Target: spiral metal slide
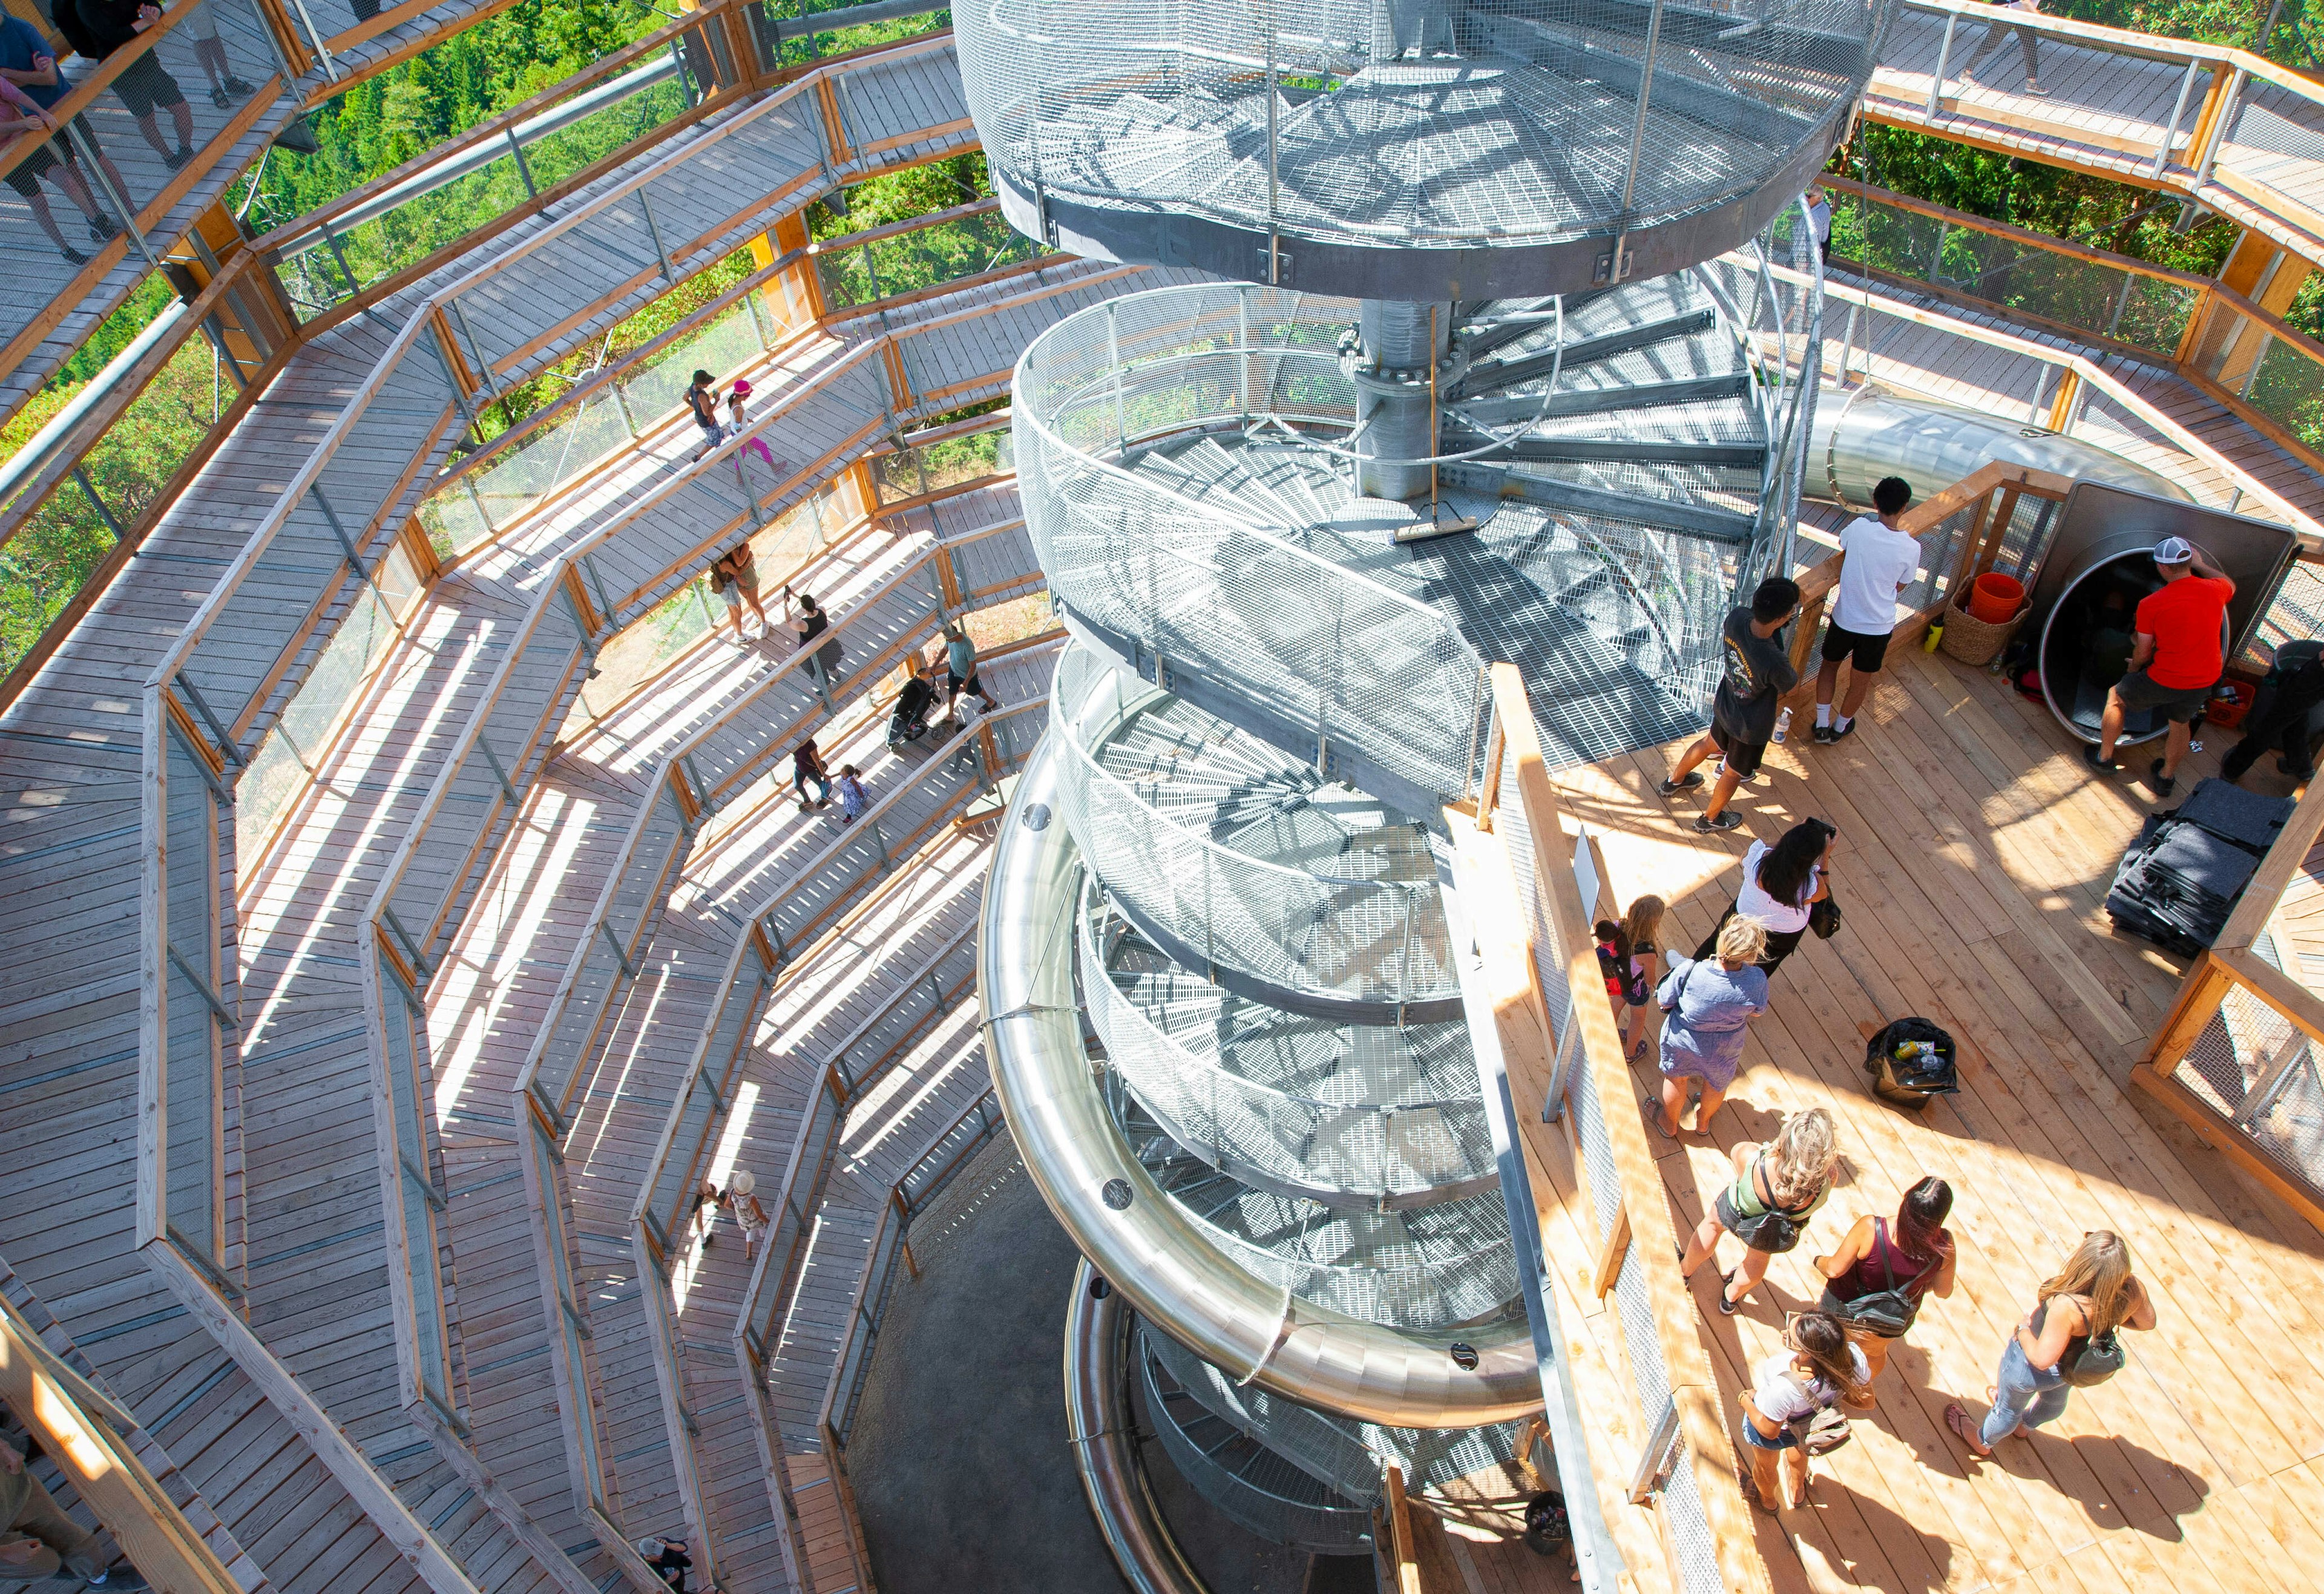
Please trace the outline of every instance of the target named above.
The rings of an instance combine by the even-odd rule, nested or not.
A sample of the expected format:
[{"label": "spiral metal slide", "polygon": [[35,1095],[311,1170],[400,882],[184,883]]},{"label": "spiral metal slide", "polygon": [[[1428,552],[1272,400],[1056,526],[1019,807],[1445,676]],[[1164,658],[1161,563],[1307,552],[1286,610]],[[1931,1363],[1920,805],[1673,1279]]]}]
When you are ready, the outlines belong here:
[{"label": "spiral metal slide", "polygon": [[[1950,481],[1997,456],[2153,490],[2137,468],[2080,445],[1884,394],[1820,395],[1821,280],[1796,193],[1830,152],[1873,60],[1894,0],[1770,0],[1744,10],[1647,0],[1248,0],[1200,7],[982,0],[954,14],[972,111],[1011,220],[1077,252],[1203,267],[1230,280],[1128,296],[1059,321],[1025,350],[1013,383],[1014,450],[1028,529],[1074,643],[1059,661],[1048,733],[1013,797],[986,887],[979,958],[988,1063],[1028,1173],[1089,1263],[1068,1321],[1067,1396],[1084,1479],[1104,1536],[1136,1589],[1183,1594],[1201,1586],[1157,1516],[1129,1434],[1134,1412],[1189,1485],[1255,1534],[1323,1553],[1365,1553],[1390,1464],[1416,1498],[1520,1503],[1546,1482],[1536,1438],[1545,1420],[1587,1588],[1618,1580],[1551,1312],[1491,1027],[1463,998],[1443,807],[1480,776],[1487,660],[1517,665],[1549,760],[1594,760],[1692,732],[1717,670],[1719,623],[1737,595],[1785,562],[1803,489],[1857,501],[1890,471]],[[1709,1594],[1708,1566],[1673,1503],[1683,1579]]]}]

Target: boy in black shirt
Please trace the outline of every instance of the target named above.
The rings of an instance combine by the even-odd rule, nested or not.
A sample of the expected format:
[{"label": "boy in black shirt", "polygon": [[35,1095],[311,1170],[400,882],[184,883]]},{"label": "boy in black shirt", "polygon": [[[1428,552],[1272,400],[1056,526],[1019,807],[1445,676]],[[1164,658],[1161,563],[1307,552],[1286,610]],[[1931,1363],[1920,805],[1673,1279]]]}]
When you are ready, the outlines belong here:
[{"label": "boy in black shirt", "polygon": [[1772,576],[1758,585],[1749,608],[1731,610],[1722,626],[1723,674],[1715,696],[1710,729],[1685,751],[1670,776],[1657,788],[1665,798],[1704,784],[1697,766],[1715,751],[1722,755],[1720,773],[1704,811],[1692,824],[1698,834],[1729,832],[1742,825],[1741,815],[1727,813],[1727,806],[1741,781],[1757,772],[1773,733],[1779,698],[1797,684],[1798,677],[1778,633],[1797,613],[1801,593],[1794,581]]}]

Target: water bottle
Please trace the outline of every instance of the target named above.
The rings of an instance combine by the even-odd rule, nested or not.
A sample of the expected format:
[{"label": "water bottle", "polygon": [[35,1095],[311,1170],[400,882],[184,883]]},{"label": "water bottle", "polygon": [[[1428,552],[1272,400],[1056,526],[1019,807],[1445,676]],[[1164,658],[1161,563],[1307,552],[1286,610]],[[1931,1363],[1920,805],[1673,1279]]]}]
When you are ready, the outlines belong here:
[{"label": "water bottle", "polygon": [[1772,737],[1773,743],[1780,744],[1785,742],[1789,725],[1792,720],[1794,712],[1791,708],[1785,707],[1780,712],[1775,723]]}]

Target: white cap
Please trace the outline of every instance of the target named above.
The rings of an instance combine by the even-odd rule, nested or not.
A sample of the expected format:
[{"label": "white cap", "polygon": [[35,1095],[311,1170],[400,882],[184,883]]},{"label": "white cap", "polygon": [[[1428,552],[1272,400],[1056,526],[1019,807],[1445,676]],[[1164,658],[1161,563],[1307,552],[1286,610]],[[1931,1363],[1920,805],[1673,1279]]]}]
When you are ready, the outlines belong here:
[{"label": "white cap", "polygon": [[2194,548],[2186,539],[2172,535],[2163,539],[2153,548],[2153,557],[2157,563],[2172,565],[2185,563],[2194,557]]}]

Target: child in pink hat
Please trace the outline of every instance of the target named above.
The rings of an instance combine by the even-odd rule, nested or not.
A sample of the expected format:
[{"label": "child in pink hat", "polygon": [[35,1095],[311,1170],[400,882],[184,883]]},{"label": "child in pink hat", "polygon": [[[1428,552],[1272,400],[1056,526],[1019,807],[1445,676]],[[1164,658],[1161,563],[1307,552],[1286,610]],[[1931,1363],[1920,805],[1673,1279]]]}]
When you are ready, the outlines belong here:
[{"label": "child in pink hat", "polygon": [[[748,379],[737,378],[732,385],[729,395],[729,435],[741,435],[745,429],[745,401],[753,391]],[[770,471],[779,476],[781,473],[763,439],[753,435],[748,438],[744,446],[744,452],[755,452]]]}]

